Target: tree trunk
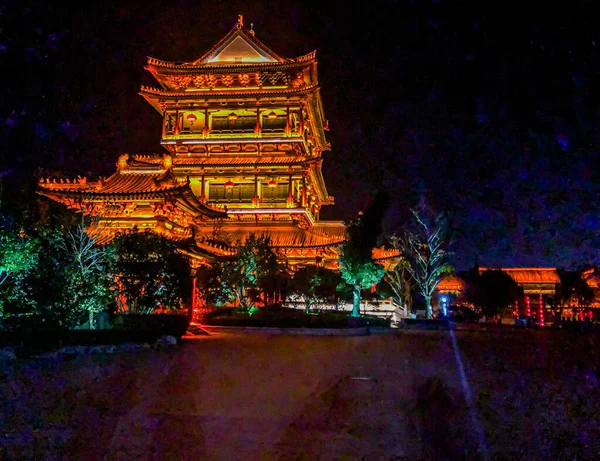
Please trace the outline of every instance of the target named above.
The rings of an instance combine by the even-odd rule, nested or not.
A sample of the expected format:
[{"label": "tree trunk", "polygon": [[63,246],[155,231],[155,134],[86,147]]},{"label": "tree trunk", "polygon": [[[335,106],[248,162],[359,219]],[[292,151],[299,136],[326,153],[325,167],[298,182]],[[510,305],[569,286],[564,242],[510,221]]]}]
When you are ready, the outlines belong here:
[{"label": "tree trunk", "polygon": [[431,300],[431,296],[427,296],[425,297],[426,307],[426,315],[427,319],[431,319],[432,317],[432,311]]},{"label": "tree trunk", "polygon": [[359,317],[360,315],[361,288],[360,285],[354,285],[353,288],[353,309],[351,315],[353,317]]},{"label": "tree trunk", "polygon": [[89,315],[89,329],[95,329],[95,314],[92,310],[88,311]]},{"label": "tree trunk", "polygon": [[305,314],[308,315],[310,314],[310,310],[311,310],[312,303],[311,301],[307,299],[305,303]]}]

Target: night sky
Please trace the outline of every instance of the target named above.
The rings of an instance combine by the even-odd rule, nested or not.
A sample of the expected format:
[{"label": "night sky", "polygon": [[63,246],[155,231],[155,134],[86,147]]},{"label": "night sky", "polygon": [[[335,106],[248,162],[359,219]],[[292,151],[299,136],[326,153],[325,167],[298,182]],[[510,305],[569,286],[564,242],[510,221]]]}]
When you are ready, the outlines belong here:
[{"label": "night sky", "polygon": [[242,12],[246,23],[254,22],[257,37],[284,57],[295,57],[317,49],[325,113],[330,122],[332,151],[325,153],[324,173],[330,194],[336,197],[336,206],[323,208],[322,218],[347,220],[367,204],[378,186],[389,190],[393,202],[384,225],[388,234],[399,228],[408,216],[407,209],[424,196],[434,208],[449,213],[457,268],[467,268],[475,264],[497,266],[555,266],[571,268],[600,261],[598,148],[600,141],[600,34],[591,2],[566,2],[533,10],[504,3],[465,1],[362,2],[360,7],[336,7],[324,1],[258,2],[254,1],[116,2],[111,6],[82,1],[75,7],[56,7],[44,2],[5,0],[0,7],[0,60],[3,72],[0,118],[2,148],[0,174],[5,178],[5,201],[25,178],[62,171],[69,176],[85,173],[92,177],[113,173],[120,152],[160,153],[160,115],[138,95],[140,84],[158,86],[143,68],[148,56],[175,61],[193,61],[227,33]]}]

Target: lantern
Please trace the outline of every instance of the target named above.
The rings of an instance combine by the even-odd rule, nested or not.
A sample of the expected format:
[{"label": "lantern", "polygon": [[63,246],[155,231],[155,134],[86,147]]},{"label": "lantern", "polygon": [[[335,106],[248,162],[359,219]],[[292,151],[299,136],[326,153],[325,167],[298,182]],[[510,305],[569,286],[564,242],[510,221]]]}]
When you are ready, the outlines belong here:
[{"label": "lantern", "polygon": [[232,125],[233,124],[234,124],[237,119],[238,119],[238,115],[237,114],[232,112],[228,115],[228,119]]},{"label": "lantern", "polygon": [[270,188],[274,188],[277,187],[278,183],[278,182],[274,180],[270,180],[268,183],[268,187]]},{"label": "lantern", "polygon": [[267,116],[268,119],[275,119],[277,118],[277,114],[276,113],[272,111],[273,112],[270,112]]},{"label": "lantern", "polygon": [[235,185],[232,181],[228,181],[224,183],[225,190],[229,192],[233,190],[233,188]]},{"label": "lantern", "polygon": [[193,125],[193,123],[197,121],[197,117],[193,114],[189,114],[188,116],[187,114],[187,119],[190,124]]}]

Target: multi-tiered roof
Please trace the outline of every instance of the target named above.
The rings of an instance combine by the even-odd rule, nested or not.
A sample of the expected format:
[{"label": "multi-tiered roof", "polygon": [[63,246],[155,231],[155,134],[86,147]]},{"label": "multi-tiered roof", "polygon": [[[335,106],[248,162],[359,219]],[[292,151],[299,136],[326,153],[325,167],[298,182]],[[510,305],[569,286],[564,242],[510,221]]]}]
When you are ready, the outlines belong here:
[{"label": "multi-tiered roof", "polygon": [[[153,210],[158,196],[173,209],[170,216],[179,213],[182,217],[170,219],[169,226],[147,226],[158,229],[168,228],[170,234],[193,235],[198,245],[231,245],[244,240],[252,233],[269,235],[273,245],[291,261],[301,263],[337,259],[333,247],[345,239],[343,223],[319,221],[319,212],[322,206],[332,204],[321,172],[322,154],[330,148],[325,135],[327,123],[324,117],[319,87],[315,52],[293,59],[282,58],[257,39],[252,28],[245,28],[241,16],[232,30],[200,58],[190,62],[170,62],[149,58],[146,69],[154,76],[160,88],[142,87],[140,93],[163,117],[161,143],[169,152],[168,156],[121,156],[118,171],[106,181],[89,184],[40,184],[41,193],[73,206],[73,200],[110,210],[114,215],[101,214],[105,228],[117,229],[124,225],[127,207],[142,208],[143,212],[136,215],[141,227],[158,219]],[[226,220],[220,206],[228,209]],[[121,203],[116,209],[113,202]]]}]

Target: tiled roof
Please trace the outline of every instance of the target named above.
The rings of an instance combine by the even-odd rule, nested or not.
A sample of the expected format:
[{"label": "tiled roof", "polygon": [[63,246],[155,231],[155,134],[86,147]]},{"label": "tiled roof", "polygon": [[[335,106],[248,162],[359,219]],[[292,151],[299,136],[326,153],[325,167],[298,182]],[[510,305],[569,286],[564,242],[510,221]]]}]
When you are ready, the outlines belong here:
[{"label": "tiled roof", "polygon": [[[556,268],[499,268],[503,271],[510,275],[517,284],[537,284],[541,283],[546,284],[560,284],[560,279]],[[493,270],[493,268],[479,268],[480,273],[487,270]]]},{"label": "tiled roof", "polygon": [[153,199],[168,197],[175,197],[180,205],[191,213],[198,213],[211,217],[226,217],[225,209],[218,209],[204,203],[200,203],[193,193],[187,181],[183,182],[177,180],[170,171],[158,173],[153,172],[139,173],[125,173],[119,170],[106,179],[88,183],[84,181],[69,183],[64,182],[60,183],[45,181],[39,183],[40,193],[60,201],[59,197],[70,196],[92,201],[97,201]]},{"label": "tiled roof", "polygon": [[393,258],[397,258],[400,254],[399,250],[395,249],[387,249],[383,248],[374,248],[372,251],[372,256],[376,261],[380,261]]},{"label": "tiled roof", "polygon": [[128,196],[132,195],[171,192],[184,189],[188,186],[186,182],[179,182],[171,176],[164,173],[131,173],[125,174],[118,171],[106,179],[102,179],[96,182],[84,183],[60,183],[40,182],[39,187],[44,190],[69,194],[82,195],[80,194],[101,196],[106,195],[123,195]]},{"label": "tiled roof", "polygon": [[307,248],[324,247],[334,245],[341,243],[345,240],[345,226],[341,223],[330,224],[325,222],[324,224],[318,223],[310,229],[304,230],[294,226],[271,227],[261,226],[242,226],[229,229],[224,229],[219,232],[219,237],[230,245],[234,245],[239,242],[243,242],[252,234],[259,236],[264,235],[269,237],[271,241],[271,245],[276,248]]},{"label": "tiled roof", "polygon": [[437,292],[459,292],[465,290],[467,284],[463,280],[454,274],[451,274],[444,277],[438,284],[436,288]]}]

